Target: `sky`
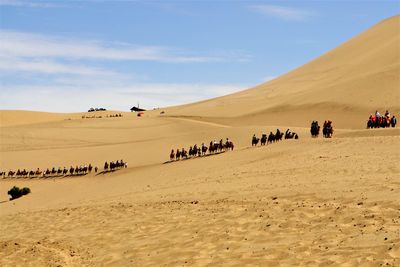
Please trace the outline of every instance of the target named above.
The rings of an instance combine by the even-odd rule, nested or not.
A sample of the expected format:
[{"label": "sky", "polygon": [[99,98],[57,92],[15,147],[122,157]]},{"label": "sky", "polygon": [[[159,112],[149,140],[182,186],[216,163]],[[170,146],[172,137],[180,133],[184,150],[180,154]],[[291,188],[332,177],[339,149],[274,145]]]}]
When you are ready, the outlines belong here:
[{"label": "sky", "polygon": [[0,0],[0,110],[11,109],[59,112],[80,112],[96,107],[125,111],[140,103],[140,107],[150,109],[193,102],[244,90],[275,78],[325,53],[384,19],[400,13],[400,1],[379,0],[373,1],[216,1],[145,1],[118,1],[96,0],[66,1]]}]

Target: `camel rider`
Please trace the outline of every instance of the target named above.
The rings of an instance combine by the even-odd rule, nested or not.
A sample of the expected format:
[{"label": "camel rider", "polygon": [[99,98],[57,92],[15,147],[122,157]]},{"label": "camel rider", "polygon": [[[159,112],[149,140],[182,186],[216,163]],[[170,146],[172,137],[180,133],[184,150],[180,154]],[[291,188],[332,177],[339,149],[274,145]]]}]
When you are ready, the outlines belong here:
[{"label": "camel rider", "polygon": [[388,110],[386,110],[385,115],[386,118],[390,118],[390,114]]},{"label": "camel rider", "polygon": [[375,115],[377,118],[378,120],[381,116],[381,114],[377,111],[379,110],[376,110]]},{"label": "camel rider", "polygon": [[256,141],[255,140],[257,139],[255,134],[253,134],[252,140]]}]

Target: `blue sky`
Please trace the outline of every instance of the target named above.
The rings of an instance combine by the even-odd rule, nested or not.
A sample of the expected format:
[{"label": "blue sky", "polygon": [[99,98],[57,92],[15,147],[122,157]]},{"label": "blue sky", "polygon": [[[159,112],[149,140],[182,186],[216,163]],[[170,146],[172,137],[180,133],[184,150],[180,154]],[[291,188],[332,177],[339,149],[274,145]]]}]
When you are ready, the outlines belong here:
[{"label": "blue sky", "polygon": [[245,89],[256,85],[285,73],[328,51],[386,18],[400,13],[400,1],[144,1],[46,1],[0,0],[0,109],[20,109],[67,112],[74,111],[84,111],[91,107],[104,107],[110,109],[127,110],[138,102],[147,109],[191,102],[218,96]]}]

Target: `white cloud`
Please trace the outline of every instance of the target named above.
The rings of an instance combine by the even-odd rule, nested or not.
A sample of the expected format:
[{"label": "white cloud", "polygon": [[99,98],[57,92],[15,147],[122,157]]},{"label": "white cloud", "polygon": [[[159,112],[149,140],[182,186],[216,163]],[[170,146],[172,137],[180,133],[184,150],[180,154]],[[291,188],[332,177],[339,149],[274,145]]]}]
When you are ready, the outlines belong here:
[{"label": "white cloud", "polygon": [[0,6],[5,6],[20,7],[39,8],[48,8],[61,7],[61,5],[56,4],[48,2],[42,1],[31,1],[13,0],[0,0]]},{"label": "white cloud", "polygon": [[235,53],[235,57],[227,58],[223,56],[210,56],[194,55],[185,51],[169,48],[157,46],[142,46],[123,43],[107,43],[96,41],[86,40],[86,41],[56,37],[27,33],[3,30],[0,30],[1,43],[0,46],[0,56],[3,55],[19,57],[46,57],[76,59],[99,60],[132,61],[151,61],[175,63],[188,63],[192,62],[196,63],[221,61],[226,60],[242,60],[247,55]]},{"label": "white cloud", "polygon": [[0,56],[0,73],[15,72],[29,72],[51,74],[66,74],[87,75],[91,76],[102,75],[117,75],[117,73],[99,68],[90,67],[76,64],[70,64],[60,63],[50,60],[40,60],[32,59],[28,60],[19,58],[9,57]]},{"label": "white cloud", "polygon": [[285,20],[290,20],[299,21],[304,20],[308,18],[313,17],[317,15],[315,11],[312,11],[304,9],[274,5],[261,4],[259,5],[254,5],[250,6],[251,9],[261,14]]},{"label": "white cloud", "polygon": [[207,99],[224,95],[242,90],[246,86],[240,85],[231,85],[227,84],[223,85],[203,84],[142,83],[122,84],[115,86],[105,83],[98,83],[94,82],[90,85],[78,86],[73,84],[67,85],[56,84],[52,85],[18,86],[3,86],[0,92],[0,106],[4,109],[25,109],[42,111],[59,112],[78,112],[85,111],[91,107],[102,107],[114,110],[123,110],[127,111],[138,102],[145,108],[155,108],[188,103]]},{"label": "white cloud", "polygon": [[190,53],[186,51],[155,46],[140,46],[123,43],[108,43],[96,41],[65,38],[11,31],[0,30],[0,74],[2,78],[0,85],[0,109],[27,109],[47,111],[63,111],[68,112],[83,111],[92,106],[104,107],[110,109],[127,110],[139,100],[142,106],[150,108],[174,105],[197,101],[219,96],[237,91],[246,87],[239,85],[221,84],[165,83],[146,82],[146,78],[111,71],[113,64],[106,64],[112,61],[147,61],[171,63],[192,63],[224,61],[228,60],[241,61],[249,59],[242,51],[225,51],[219,55],[206,56]]}]

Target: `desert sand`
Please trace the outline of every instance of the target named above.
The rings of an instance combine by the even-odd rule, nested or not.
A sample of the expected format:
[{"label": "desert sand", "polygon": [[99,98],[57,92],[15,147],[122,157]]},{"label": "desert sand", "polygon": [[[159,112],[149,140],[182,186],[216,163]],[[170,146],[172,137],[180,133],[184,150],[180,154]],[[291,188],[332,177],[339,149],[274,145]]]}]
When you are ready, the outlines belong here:
[{"label": "desert sand", "polygon": [[[399,118],[400,105],[400,15],[386,20],[319,58],[277,79],[242,92],[197,103],[146,112],[143,118],[131,113],[122,113],[123,117],[107,118],[113,111],[100,112],[102,119],[81,119],[85,113],[65,114],[24,111],[0,111],[0,170],[66,167],[90,163],[102,169],[104,161],[124,159],[129,167],[112,173],[74,177],[42,178],[0,178],[0,266],[302,266],[400,266],[400,129],[365,129],[366,120],[377,108],[382,112],[388,109]],[[168,163],[170,150],[227,137],[235,143],[235,150],[216,155]],[[300,140],[287,140],[262,147],[251,147],[251,136],[278,129],[285,130],[289,128],[299,134]],[[311,138],[309,132],[310,121],[332,119],[335,130],[333,138]],[[7,192],[13,185],[31,188],[33,193],[13,201],[8,200]]]}]

